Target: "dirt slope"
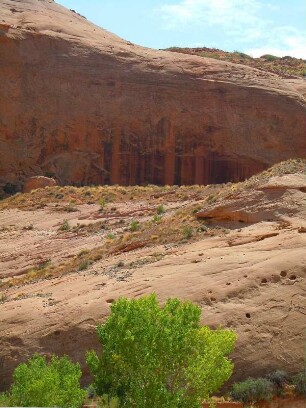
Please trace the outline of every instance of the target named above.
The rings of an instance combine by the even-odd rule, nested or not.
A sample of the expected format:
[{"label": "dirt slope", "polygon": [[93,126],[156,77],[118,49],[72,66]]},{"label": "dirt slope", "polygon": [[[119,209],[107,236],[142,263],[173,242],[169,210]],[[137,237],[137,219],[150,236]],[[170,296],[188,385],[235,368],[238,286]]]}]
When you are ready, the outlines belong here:
[{"label": "dirt slope", "polygon": [[117,184],[130,185],[148,183],[163,184],[207,184],[242,180],[276,162],[295,157],[306,157],[305,130],[306,126],[305,83],[301,80],[285,80],[276,75],[241,65],[219,60],[144,48],[130,43],[94,25],[75,13],[48,0],[2,0],[0,10],[0,77],[5,79],[0,82],[0,185],[8,191],[19,190],[27,177],[38,175],[53,175],[60,184]]}]

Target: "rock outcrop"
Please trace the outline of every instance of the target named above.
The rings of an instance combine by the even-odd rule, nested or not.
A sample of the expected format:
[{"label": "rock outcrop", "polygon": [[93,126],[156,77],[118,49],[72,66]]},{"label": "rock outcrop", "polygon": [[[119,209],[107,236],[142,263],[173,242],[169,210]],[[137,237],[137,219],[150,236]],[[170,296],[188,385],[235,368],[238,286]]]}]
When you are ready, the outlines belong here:
[{"label": "rock outcrop", "polygon": [[221,221],[233,224],[245,223],[250,224],[265,221],[284,221],[283,217],[289,213],[293,216],[296,212],[301,212],[301,202],[306,216],[305,198],[306,186],[306,174],[291,174],[270,178],[267,183],[261,184],[255,188],[246,189],[242,192],[234,191],[227,197],[222,197],[216,202],[209,204],[197,213],[197,217],[206,219],[218,223]]},{"label": "rock outcrop", "polygon": [[57,181],[52,178],[41,176],[34,176],[26,180],[23,188],[23,192],[26,193],[31,191],[35,189],[49,187],[54,186],[58,183],[55,182]]},{"label": "rock outcrop", "polygon": [[6,0],[0,4],[0,185],[10,184],[20,188],[27,177],[52,173],[61,184],[119,184],[128,185],[148,183],[163,184],[203,184],[242,180],[276,162],[294,157],[306,157],[306,125],[305,82],[301,79],[292,83],[272,74],[237,64],[205,58],[143,48],[126,41],[92,24],[76,13],[47,0]]}]

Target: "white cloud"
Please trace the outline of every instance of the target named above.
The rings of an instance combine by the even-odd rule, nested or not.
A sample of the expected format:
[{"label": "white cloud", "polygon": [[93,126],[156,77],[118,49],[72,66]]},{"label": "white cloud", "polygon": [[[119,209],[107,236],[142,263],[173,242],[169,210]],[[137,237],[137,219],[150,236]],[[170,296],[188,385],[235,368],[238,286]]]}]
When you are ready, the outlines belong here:
[{"label": "white cloud", "polygon": [[273,43],[258,47],[250,48],[245,52],[254,57],[259,57],[265,54],[270,54],[275,55],[281,57],[285,56],[289,56],[306,59],[306,35],[297,35],[283,38],[279,41],[280,45],[274,44]]},{"label": "white cloud", "polygon": [[[165,4],[157,10],[163,21],[165,29],[174,30],[186,29],[189,25],[220,28],[225,34],[228,40],[240,44],[242,49],[249,54],[254,56],[258,56],[269,53],[280,56],[289,55],[302,58],[306,58],[306,31],[298,30],[290,26],[279,26],[268,18],[263,18],[264,13],[268,11],[272,13],[280,7],[262,0],[179,0],[174,4]],[[256,44],[253,48],[250,44]]]},{"label": "white cloud", "polygon": [[205,23],[209,25],[220,25],[230,27],[242,25],[243,26],[253,25],[260,23],[260,19],[256,16],[256,13],[262,4],[257,0],[182,0],[175,4],[166,4],[160,7],[158,10],[164,21],[167,28],[171,29],[180,27],[181,25],[194,24],[200,24]]}]

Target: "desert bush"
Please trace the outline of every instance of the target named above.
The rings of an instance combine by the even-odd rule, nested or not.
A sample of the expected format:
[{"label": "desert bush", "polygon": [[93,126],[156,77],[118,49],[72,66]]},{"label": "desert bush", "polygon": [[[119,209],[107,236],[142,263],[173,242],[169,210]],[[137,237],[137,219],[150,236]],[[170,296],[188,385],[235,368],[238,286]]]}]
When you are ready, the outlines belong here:
[{"label": "desert bush", "polygon": [[52,356],[48,363],[45,357],[36,354],[26,363],[20,364],[15,370],[13,376],[13,384],[8,394],[10,406],[21,406],[52,407],[56,406],[73,408],[81,406],[86,393],[80,387],[79,381],[81,376],[81,370],[79,364],[72,363],[66,356],[62,357]]},{"label": "desert bush", "polygon": [[277,395],[281,395],[286,384],[288,380],[288,376],[286,372],[281,370],[278,370],[272,373],[267,376],[268,380],[274,385],[275,391]]},{"label": "desert bush", "polygon": [[306,367],[305,369],[296,375],[292,378],[292,383],[294,384],[295,388],[295,392],[300,395],[302,395],[306,397]]},{"label": "desert bush", "polygon": [[51,264],[51,260],[52,259],[49,258],[45,259],[46,260],[40,262],[37,267],[38,270],[40,270],[44,269],[50,265]]},{"label": "desert bush", "polygon": [[4,293],[3,292],[0,296],[0,303],[3,303],[7,301],[8,300],[8,296]]},{"label": "desert bush", "polygon": [[268,54],[264,54],[266,55],[262,55],[261,58],[263,58],[268,61],[273,61],[278,59],[280,58],[274,55]]},{"label": "desert bush", "polygon": [[68,221],[69,220],[65,219],[60,227],[59,226],[59,231],[68,231],[70,230],[70,226]]},{"label": "desert bush", "polygon": [[88,269],[88,268],[90,264],[89,260],[88,259],[84,259],[84,261],[83,259],[79,265],[78,270],[78,271],[82,271]]},{"label": "desert bush", "polygon": [[103,197],[99,199],[100,211],[103,211],[105,209],[106,203],[106,199]]},{"label": "desert bush", "polygon": [[165,213],[165,209],[163,205],[161,204],[157,207],[156,211],[157,215],[161,215]]},{"label": "desert bush", "polygon": [[140,224],[137,220],[133,220],[130,224],[130,227],[129,228],[131,232],[134,232],[140,229]]},{"label": "desert bush", "polygon": [[191,238],[193,234],[193,230],[191,226],[187,225],[186,224],[183,228],[183,235],[185,239],[187,239]]},{"label": "desert bush", "polygon": [[211,394],[219,389],[232,373],[233,365],[227,356],[232,352],[236,337],[234,333],[228,330],[212,330],[207,327],[200,327],[201,308],[189,302],[182,302],[177,299],[168,299],[163,307],[159,306],[156,295],[151,295],[136,299],[120,298],[111,304],[111,313],[104,325],[99,325],[97,329],[98,336],[102,346],[102,353],[98,356],[95,351],[88,352],[86,358],[99,396],[107,395],[109,399],[118,397],[120,406],[143,408],[161,407],[166,408],[201,408],[201,400],[209,398]]},{"label": "desert bush", "polygon": [[152,218],[152,222],[155,224],[157,224],[162,220],[162,216],[157,214],[155,214]]},{"label": "desert bush", "polygon": [[234,400],[240,401],[244,403],[251,403],[264,400],[269,400],[273,395],[273,384],[268,379],[262,378],[252,379],[254,378],[250,378],[242,382],[239,382],[234,384],[231,391],[231,395]]}]

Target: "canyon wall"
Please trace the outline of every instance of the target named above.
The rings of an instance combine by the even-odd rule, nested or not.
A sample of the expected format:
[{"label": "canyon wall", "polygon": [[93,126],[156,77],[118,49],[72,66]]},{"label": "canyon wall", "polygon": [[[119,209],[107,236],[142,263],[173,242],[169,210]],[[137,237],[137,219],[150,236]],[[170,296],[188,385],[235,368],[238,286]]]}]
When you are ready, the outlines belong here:
[{"label": "canyon wall", "polygon": [[[84,185],[89,184],[208,184],[242,180],[274,163],[290,158],[306,156],[306,104],[302,94],[278,76],[244,66],[216,60],[142,48],[128,42],[95,26],[79,15],[48,0],[26,0],[22,2],[7,0],[0,6],[0,185],[20,189],[26,178],[39,175],[55,177],[60,184]],[[300,80],[300,87],[306,87],[304,80]]]}]

